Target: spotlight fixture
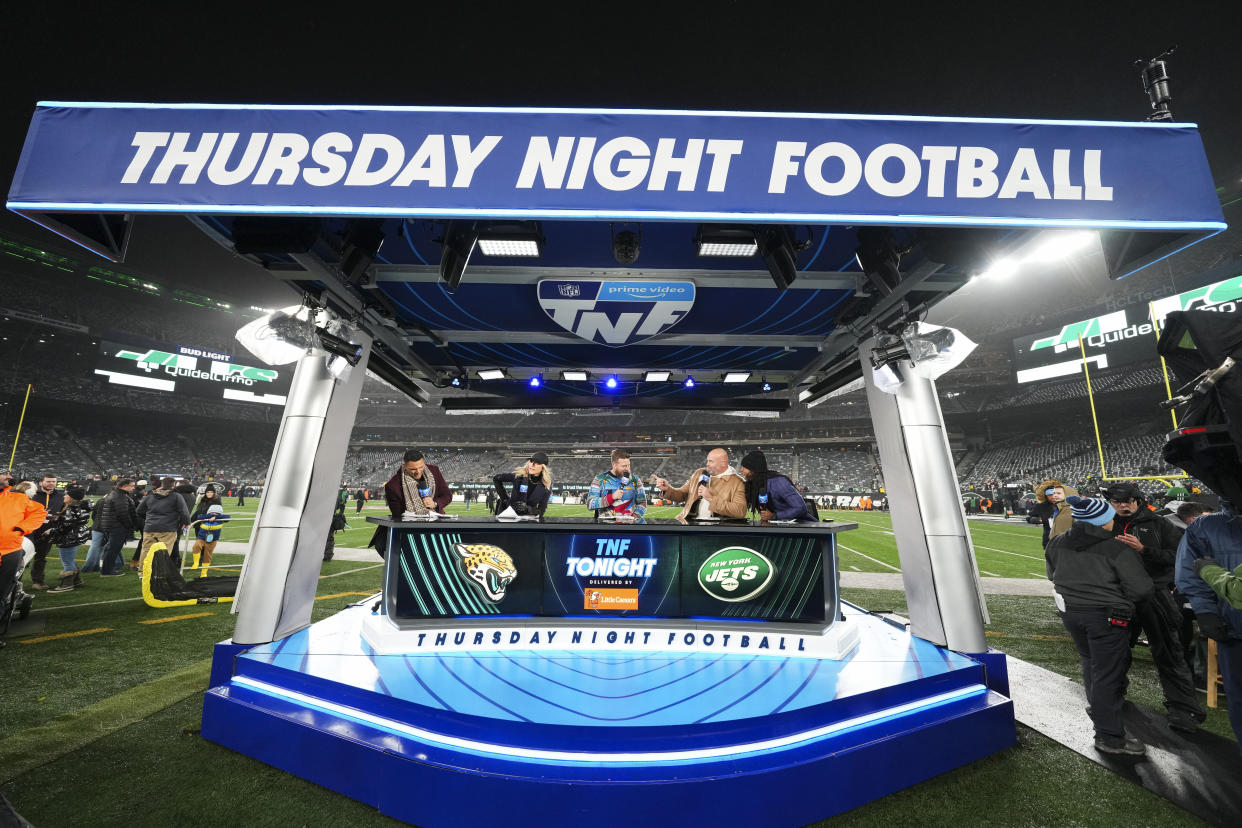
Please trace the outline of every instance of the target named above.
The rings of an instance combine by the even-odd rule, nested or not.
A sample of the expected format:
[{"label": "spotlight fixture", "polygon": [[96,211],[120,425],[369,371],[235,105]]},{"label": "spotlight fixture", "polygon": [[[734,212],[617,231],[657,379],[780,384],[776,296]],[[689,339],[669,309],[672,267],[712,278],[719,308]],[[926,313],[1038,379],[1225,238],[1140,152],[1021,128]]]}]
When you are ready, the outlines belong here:
[{"label": "spotlight fixture", "polygon": [[528,386],[532,388],[540,388],[542,385],[542,375],[537,374],[529,378],[528,382]]},{"label": "spotlight fixture", "polygon": [[477,242],[477,233],[472,225],[466,225],[460,222],[449,222],[441,239],[442,253],[440,264],[440,278],[446,285],[446,289],[451,292],[457,289]]},{"label": "spotlight fixture", "polygon": [[644,376],[644,382],[667,382],[671,376],[671,371],[660,371],[647,371]]},{"label": "spotlight fixture", "polygon": [[561,373],[561,378],[566,381],[573,381],[584,382],[588,380],[588,372],[576,370],[563,370]]},{"label": "spotlight fixture", "polygon": [[453,387],[463,387],[465,383],[465,378],[459,375],[452,377],[449,384]]},{"label": "spotlight fixture", "polygon": [[688,375],[683,382],[683,387],[688,388],[694,388],[696,383],[693,377]]},{"label": "spotlight fixture", "polygon": [[316,334],[322,348],[329,353],[342,358],[352,367],[358,364],[364,351],[364,347],[333,334],[323,329],[316,329]]},{"label": "spotlight fixture", "polygon": [[900,262],[903,251],[897,250],[894,233],[889,228],[864,227],[857,230],[859,246],[856,250],[855,258],[860,268],[884,297],[890,295],[901,280]]},{"label": "spotlight fixture", "polygon": [[770,392],[772,389],[771,385],[766,381],[764,381],[762,387],[762,392]]},{"label": "spotlight fixture", "polygon": [[749,380],[751,373],[749,372],[729,372],[724,375],[723,382],[726,383],[744,383]]},{"label": "spotlight fixture", "polygon": [[629,265],[634,263],[639,256],[641,248],[641,227],[638,232],[630,230],[616,230],[614,225],[609,224],[612,235],[612,248],[615,260],[622,265]]},{"label": "spotlight fixture", "polygon": [[710,228],[701,226],[695,240],[698,257],[747,257],[755,255],[759,247],[752,230],[739,228]]},{"label": "spotlight fixture", "polygon": [[615,390],[618,386],[619,383],[617,377],[614,375],[610,375],[605,381],[605,387],[610,390]]},{"label": "spotlight fixture", "polygon": [[759,252],[778,290],[786,290],[796,280],[797,274],[796,252],[788,230],[783,227],[772,227],[764,230],[757,238]]},{"label": "spotlight fixture", "polygon": [[534,223],[517,223],[519,224],[500,225],[492,224],[478,231],[478,248],[481,254],[488,256],[517,257],[539,257],[542,252],[543,239]]},{"label": "spotlight fixture", "polygon": [[480,369],[477,373],[481,380],[499,380],[505,378],[505,373],[504,369]]}]

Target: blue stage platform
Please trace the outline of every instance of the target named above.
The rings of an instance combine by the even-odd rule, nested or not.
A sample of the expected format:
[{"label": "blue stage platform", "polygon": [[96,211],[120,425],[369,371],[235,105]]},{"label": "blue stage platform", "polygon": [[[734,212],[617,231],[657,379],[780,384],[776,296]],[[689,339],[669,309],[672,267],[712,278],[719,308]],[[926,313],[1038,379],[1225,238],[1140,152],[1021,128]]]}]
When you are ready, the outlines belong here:
[{"label": "blue stage platform", "polygon": [[994,664],[991,683],[981,662],[941,649],[846,604],[844,624],[858,626],[860,644],[843,660],[774,655],[592,651],[491,651],[380,655],[360,635],[374,601],[367,601],[278,642],[244,651],[222,643],[204,708],[203,735],[213,741],[372,805],[399,819],[423,826],[556,825],[582,819],[598,825],[802,825],[843,811],[1007,747],[1015,741],[1012,702],[993,688],[1003,685],[1003,664]]}]

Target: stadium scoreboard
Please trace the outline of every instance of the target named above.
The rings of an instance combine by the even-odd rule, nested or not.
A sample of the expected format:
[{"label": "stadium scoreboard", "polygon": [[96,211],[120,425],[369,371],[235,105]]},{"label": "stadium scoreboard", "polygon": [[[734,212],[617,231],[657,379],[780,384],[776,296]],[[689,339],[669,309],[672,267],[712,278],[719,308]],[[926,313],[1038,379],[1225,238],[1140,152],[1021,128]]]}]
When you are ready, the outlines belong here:
[{"label": "stadium scoreboard", "polygon": [[148,390],[222,401],[236,401],[281,406],[285,404],[291,382],[292,368],[258,367],[235,362],[233,355],[188,345],[158,345],[154,347],[111,339],[102,339],[94,373],[112,384]]}]

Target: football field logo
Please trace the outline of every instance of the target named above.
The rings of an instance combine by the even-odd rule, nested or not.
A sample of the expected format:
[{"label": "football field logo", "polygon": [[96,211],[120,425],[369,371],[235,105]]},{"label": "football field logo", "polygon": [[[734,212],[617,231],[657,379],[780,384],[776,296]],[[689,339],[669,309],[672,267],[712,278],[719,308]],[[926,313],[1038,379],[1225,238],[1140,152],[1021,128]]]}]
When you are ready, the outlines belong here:
[{"label": "football field logo", "polygon": [[731,546],[717,551],[705,560],[698,571],[699,585],[712,597],[728,602],[741,602],[753,599],[764,593],[770,586],[776,573],[775,568],[768,559],[756,551],[745,547]]},{"label": "football field logo", "polygon": [[541,307],[556,324],[586,340],[613,347],[618,347],[643,341],[666,331],[684,318],[694,304],[695,285],[688,281],[657,281],[541,280],[538,284],[538,300]]}]

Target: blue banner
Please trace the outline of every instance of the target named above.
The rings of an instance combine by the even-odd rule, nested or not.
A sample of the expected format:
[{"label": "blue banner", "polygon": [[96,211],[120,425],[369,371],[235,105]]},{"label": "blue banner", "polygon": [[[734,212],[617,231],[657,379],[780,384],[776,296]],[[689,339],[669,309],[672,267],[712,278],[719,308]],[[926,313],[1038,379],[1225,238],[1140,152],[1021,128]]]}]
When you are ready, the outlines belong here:
[{"label": "blue banner", "polygon": [[9,195],[9,209],[28,212],[91,211],[625,219],[971,225],[1070,226],[1213,230],[1225,227],[1204,152],[1194,125],[677,111],[44,103],[35,113]]}]

